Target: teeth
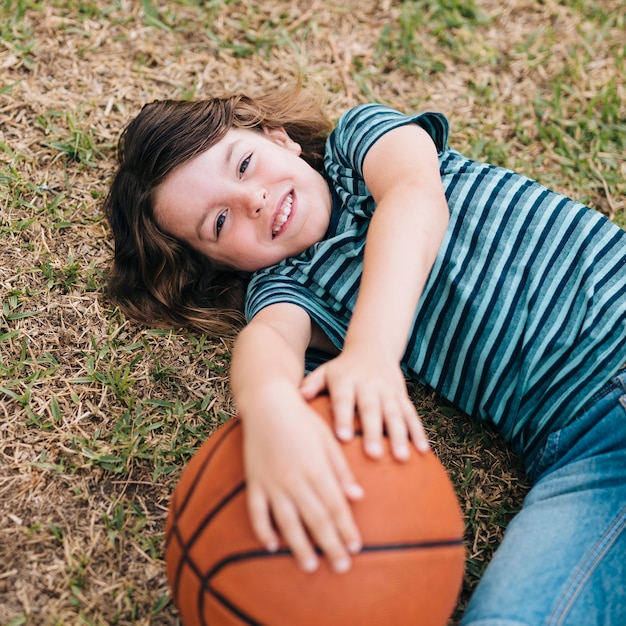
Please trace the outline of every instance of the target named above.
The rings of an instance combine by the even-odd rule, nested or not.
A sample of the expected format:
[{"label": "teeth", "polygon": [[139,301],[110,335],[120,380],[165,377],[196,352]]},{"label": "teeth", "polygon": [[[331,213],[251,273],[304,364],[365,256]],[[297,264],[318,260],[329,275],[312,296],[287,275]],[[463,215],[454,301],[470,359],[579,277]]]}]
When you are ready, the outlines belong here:
[{"label": "teeth", "polygon": [[273,237],[278,233],[289,217],[292,209],[293,197],[290,193],[285,202],[278,213],[274,221],[272,231]]}]

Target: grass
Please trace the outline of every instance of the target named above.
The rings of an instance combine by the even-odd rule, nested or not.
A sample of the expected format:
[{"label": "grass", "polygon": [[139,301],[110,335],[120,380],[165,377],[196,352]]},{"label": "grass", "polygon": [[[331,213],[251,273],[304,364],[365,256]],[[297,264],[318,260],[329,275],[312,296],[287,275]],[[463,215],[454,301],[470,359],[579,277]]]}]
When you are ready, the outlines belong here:
[{"label": "grass", "polygon": [[[404,110],[437,109],[451,118],[453,146],[474,157],[515,168],[594,207],[626,227],[625,17],[619,0],[528,3],[479,0],[319,2],[314,3],[177,0],[171,2],[104,0],[0,0],[0,469],[0,560],[0,625],[177,625],[177,614],[169,599],[162,558],[164,525],[169,496],[184,466],[203,440],[235,413],[228,387],[229,344],[181,332],[140,327],[123,318],[105,297],[103,284],[113,248],[100,209],[114,165],[114,149],[120,130],[144,103],[155,98],[189,98],[238,89],[276,88],[302,67],[327,85],[331,117],[362,101],[377,100]],[[410,388],[435,446],[456,485],[467,526],[468,559],[464,590],[454,624],[528,487],[518,463],[493,431],[471,422],[421,386]]]}]

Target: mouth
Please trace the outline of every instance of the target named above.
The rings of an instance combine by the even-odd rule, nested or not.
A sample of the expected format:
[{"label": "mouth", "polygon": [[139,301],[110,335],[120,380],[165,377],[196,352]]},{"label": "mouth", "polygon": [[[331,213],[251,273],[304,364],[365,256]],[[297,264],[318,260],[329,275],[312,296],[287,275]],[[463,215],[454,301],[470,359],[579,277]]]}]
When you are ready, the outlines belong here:
[{"label": "mouth", "polygon": [[290,216],[292,211],[293,199],[293,190],[286,197],[277,211],[272,223],[272,239],[279,235]]}]

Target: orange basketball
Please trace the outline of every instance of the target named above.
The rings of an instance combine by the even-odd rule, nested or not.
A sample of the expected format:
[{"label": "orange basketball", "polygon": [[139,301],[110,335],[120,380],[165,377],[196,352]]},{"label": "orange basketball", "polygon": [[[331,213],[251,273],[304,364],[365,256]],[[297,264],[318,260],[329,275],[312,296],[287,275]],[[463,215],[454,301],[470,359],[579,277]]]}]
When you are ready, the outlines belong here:
[{"label": "orange basketball", "polygon": [[[173,493],[166,528],[166,567],[173,598],[185,626],[236,626],[245,625],[290,626],[444,626],[456,606],[464,571],[465,555],[463,543],[464,525],[455,492],[443,466],[433,453],[419,454],[414,450],[406,463],[395,462],[387,452],[381,460],[371,460],[364,456],[360,436],[343,446],[358,482],[365,488],[365,498],[351,505],[363,539],[363,550],[353,558],[352,570],[341,575],[332,571],[324,558],[315,573],[302,573],[286,546],[271,554],[254,537],[248,517],[242,455],[241,424],[237,418],[218,429],[190,461]],[[328,397],[320,397],[310,404],[329,424],[331,420]]]}]

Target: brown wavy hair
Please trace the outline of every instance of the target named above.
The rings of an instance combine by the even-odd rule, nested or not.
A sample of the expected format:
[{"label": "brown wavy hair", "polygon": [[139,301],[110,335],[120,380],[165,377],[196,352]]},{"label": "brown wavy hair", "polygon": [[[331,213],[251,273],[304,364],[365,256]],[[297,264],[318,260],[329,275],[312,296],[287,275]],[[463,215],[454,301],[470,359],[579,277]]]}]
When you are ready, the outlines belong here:
[{"label": "brown wavy hair", "polygon": [[118,144],[118,168],[104,204],[104,212],[111,227],[115,247],[113,263],[109,273],[107,290],[114,303],[131,319],[151,326],[178,327],[222,337],[234,335],[243,323],[243,305],[249,274],[225,270],[181,240],[169,234],[157,223],[154,213],[155,192],[172,171],[217,143],[232,127],[257,129],[284,127],[291,138],[302,146],[302,157],[318,171],[322,170],[324,144],[332,126],[323,112],[323,95],[320,89],[311,84],[305,89],[299,79],[295,86],[253,98],[243,94],[193,101],[156,101],[146,105],[123,131]]}]

